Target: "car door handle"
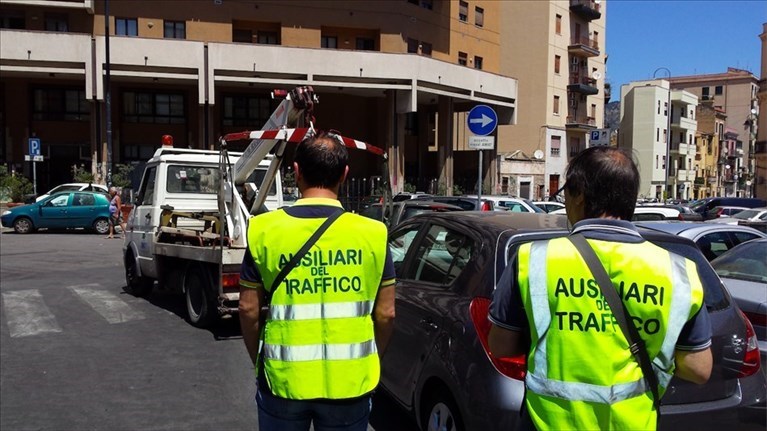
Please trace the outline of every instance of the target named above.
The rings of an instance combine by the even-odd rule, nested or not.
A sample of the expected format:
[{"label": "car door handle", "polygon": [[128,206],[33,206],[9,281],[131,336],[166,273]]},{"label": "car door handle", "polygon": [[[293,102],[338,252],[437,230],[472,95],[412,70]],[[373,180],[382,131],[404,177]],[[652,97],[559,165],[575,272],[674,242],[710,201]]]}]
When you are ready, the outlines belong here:
[{"label": "car door handle", "polygon": [[149,213],[145,215],[145,218],[148,222],[151,218],[151,213],[150,215]]},{"label": "car door handle", "polygon": [[428,318],[424,318],[419,321],[420,325],[424,326],[430,330],[435,330],[439,329],[439,325]]}]

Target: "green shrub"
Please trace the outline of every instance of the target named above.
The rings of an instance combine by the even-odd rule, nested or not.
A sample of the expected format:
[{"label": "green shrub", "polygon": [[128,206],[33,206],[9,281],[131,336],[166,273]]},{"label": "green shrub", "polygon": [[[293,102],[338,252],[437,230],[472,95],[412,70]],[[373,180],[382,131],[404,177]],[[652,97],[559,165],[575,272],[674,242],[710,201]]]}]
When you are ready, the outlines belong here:
[{"label": "green shrub", "polygon": [[112,185],[119,188],[123,188],[131,186],[131,174],[135,167],[134,165],[126,164],[116,164],[112,178]]},{"label": "green shrub", "polygon": [[72,165],[73,177],[73,181],[76,182],[86,183],[90,183],[94,182],[95,177],[91,171],[86,169],[84,165]]},{"label": "green shrub", "polygon": [[34,189],[32,183],[27,178],[22,175],[9,173],[6,166],[0,166],[0,200],[7,200],[13,202],[23,202],[25,195],[32,194]]}]

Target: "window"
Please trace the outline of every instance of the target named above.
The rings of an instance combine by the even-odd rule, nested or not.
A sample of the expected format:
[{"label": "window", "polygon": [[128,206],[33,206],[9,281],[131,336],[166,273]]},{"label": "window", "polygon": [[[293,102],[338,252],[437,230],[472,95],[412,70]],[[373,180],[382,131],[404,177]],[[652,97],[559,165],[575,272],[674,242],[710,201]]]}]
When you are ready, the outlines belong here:
[{"label": "window", "polygon": [[555,115],[559,115],[560,111],[560,96],[555,95],[553,98],[553,112]]},{"label": "window", "polygon": [[262,97],[243,95],[225,95],[223,98],[223,108],[222,117],[224,126],[238,126],[259,129],[266,123],[270,116],[272,111],[271,100],[266,97]]},{"label": "window", "polygon": [[415,5],[419,5],[421,7],[430,10],[434,9],[433,8],[433,0],[406,0],[409,1],[407,2]]},{"label": "window", "polygon": [[560,73],[561,63],[561,56],[557,55],[555,55],[554,66],[554,71],[557,75],[558,74]]},{"label": "window", "polygon": [[61,121],[90,121],[90,107],[85,98],[85,91],[77,89],[55,88],[38,88],[33,90],[33,120]]},{"label": "window", "polygon": [[252,30],[246,29],[233,29],[232,37],[232,41],[238,43],[252,43],[253,39]]},{"label": "window", "polygon": [[321,39],[321,47],[324,48],[337,49],[338,45],[338,41],[337,36],[322,36]]},{"label": "window", "polygon": [[46,13],[44,19],[45,31],[68,32],[68,20],[66,14],[54,13]]},{"label": "window", "polygon": [[461,65],[466,66],[467,64],[467,53],[463,52],[459,52],[458,55],[458,64]]},{"label": "window", "polygon": [[44,206],[62,207],[66,206],[68,202],[70,194],[64,194],[49,200]]},{"label": "window", "polygon": [[153,205],[154,203],[155,180],[156,176],[156,166],[147,169],[143,178],[142,183],[139,194],[139,199],[140,205]]},{"label": "window", "polygon": [[421,54],[425,56],[429,56],[429,58],[432,54],[432,44],[427,42],[421,42]]},{"label": "window", "polygon": [[460,0],[462,1],[459,1],[459,21],[463,22],[467,22],[468,18],[468,3],[465,1]]},{"label": "window", "polygon": [[657,154],[655,157],[655,169],[658,169],[659,161],[659,157]]},{"label": "window", "polygon": [[11,29],[25,29],[25,19],[23,11],[15,10],[4,10],[0,12],[0,28]]},{"label": "window", "polygon": [[185,22],[181,21],[164,21],[164,38],[177,39],[186,39]]},{"label": "window", "polygon": [[458,232],[439,225],[432,225],[416,252],[414,263],[415,267],[414,280],[443,285],[449,285],[460,275],[470,260],[473,252],[473,245],[469,238]]},{"label": "window", "polygon": [[389,242],[389,246],[396,274],[398,278],[404,278],[409,276],[409,274],[404,273],[404,261],[411,246],[421,226],[417,225],[416,226],[399,234],[398,236],[390,239]]},{"label": "window", "polygon": [[596,104],[592,104],[591,107],[591,111],[590,109],[591,114],[591,118],[596,118]]},{"label": "window", "polygon": [[199,167],[184,165],[169,165],[167,169],[167,179],[166,190],[170,193],[187,193],[216,194],[219,190],[219,169],[210,167]]},{"label": "window", "polygon": [[702,87],[702,100],[709,100],[709,93],[710,87]]},{"label": "window", "polygon": [[279,35],[277,32],[267,31],[257,31],[257,43],[262,44],[279,45]]},{"label": "window", "polygon": [[483,58],[478,56],[475,56],[474,59],[474,68],[480,70],[484,69],[483,68]]},{"label": "window", "polygon": [[115,34],[121,36],[138,36],[138,26],[136,18],[115,18]]},{"label": "window", "polygon": [[555,32],[558,36],[562,34],[562,16],[558,14],[555,17]]},{"label": "window", "polygon": [[664,156],[666,155],[662,156],[662,166],[661,168],[665,170],[666,168],[666,156]]},{"label": "window", "polygon": [[356,50],[371,50],[369,51],[375,50],[375,43],[374,39],[370,38],[362,38],[358,37],[357,39],[356,37]]},{"label": "window", "polygon": [[95,199],[94,195],[90,194],[82,193],[74,193],[73,206],[95,206]]},{"label": "window", "polygon": [[715,95],[722,95],[723,93],[723,86],[720,85],[715,87]]},{"label": "window", "polygon": [[139,161],[144,162],[152,157],[155,151],[154,147],[150,145],[135,145],[126,144],[122,145],[123,151],[123,156],[124,160],[129,161]]},{"label": "window", "polygon": [[658,128],[656,128],[656,142],[660,142],[660,129]]},{"label": "window", "polygon": [[142,92],[127,91],[123,93],[123,118],[125,122],[132,123],[180,124],[186,124],[184,95],[177,93],[164,93]]},{"label": "window", "polygon": [[561,141],[561,136],[553,135],[552,134],[551,141],[551,146],[550,155],[554,157],[559,157],[560,155]]},{"label": "window", "polygon": [[657,102],[657,114],[660,114],[661,105],[661,101],[659,99]]},{"label": "window", "polygon": [[407,40],[407,52],[410,53],[418,53],[418,51],[419,41],[415,39],[409,38]]},{"label": "window", "polygon": [[664,116],[667,116],[668,114],[668,102],[664,102]]},{"label": "window", "polygon": [[480,7],[475,7],[475,25],[479,27],[483,27],[484,23],[484,9]]}]

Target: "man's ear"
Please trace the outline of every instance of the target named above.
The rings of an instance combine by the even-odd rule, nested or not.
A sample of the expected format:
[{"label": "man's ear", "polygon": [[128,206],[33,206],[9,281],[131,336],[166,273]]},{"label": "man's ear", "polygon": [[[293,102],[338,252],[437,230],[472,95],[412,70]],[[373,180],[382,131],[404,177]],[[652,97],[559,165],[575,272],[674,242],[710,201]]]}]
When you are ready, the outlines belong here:
[{"label": "man's ear", "polygon": [[294,176],[294,178],[296,182],[297,183],[301,174],[300,172],[299,165],[295,162],[293,162]]},{"label": "man's ear", "polygon": [[344,172],[339,182],[339,185],[344,183],[346,181],[349,171],[349,166],[347,165],[344,170]]}]

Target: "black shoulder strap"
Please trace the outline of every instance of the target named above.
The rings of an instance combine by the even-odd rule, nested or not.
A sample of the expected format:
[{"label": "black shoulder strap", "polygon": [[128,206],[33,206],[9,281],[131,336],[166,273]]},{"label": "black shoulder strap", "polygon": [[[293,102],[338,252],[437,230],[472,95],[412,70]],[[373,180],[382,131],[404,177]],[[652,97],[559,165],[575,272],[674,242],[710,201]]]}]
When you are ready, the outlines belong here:
[{"label": "black shoulder strap", "polygon": [[309,250],[329,227],[336,220],[345,212],[340,210],[327,218],[323,223],[313,234],[301,248],[281,270],[273,282],[269,294],[272,295],[287,275],[298,263],[301,259]]},{"label": "black shoulder strap", "polygon": [[624,335],[630,343],[630,350],[642,369],[643,375],[653,394],[653,404],[657,411],[659,404],[658,379],[652,367],[649,356],[644,343],[634,325],[629,323],[630,315],[623,302],[620,298],[610,278],[598,257],[584,236],[580,234],[573,234],[568,237],[585,261],[596,280],[606,300]]}]

